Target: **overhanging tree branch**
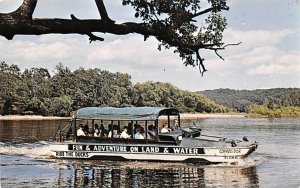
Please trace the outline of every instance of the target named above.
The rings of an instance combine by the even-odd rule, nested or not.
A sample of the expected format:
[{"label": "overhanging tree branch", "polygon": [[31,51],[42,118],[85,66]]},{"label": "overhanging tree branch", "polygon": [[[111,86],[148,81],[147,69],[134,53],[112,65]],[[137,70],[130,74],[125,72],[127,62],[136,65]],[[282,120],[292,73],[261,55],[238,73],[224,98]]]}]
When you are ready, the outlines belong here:
[{"label": "overhanging tree branch", "polygon": [[[95,35],[90,32],[91,33],[87,33],[85,34],[89,36],[90,43],[94,41],[100,40],[98,41],[104,41],[104,38],[99,37]],[[71,19],[77,21],[79,21],[78,17],[77,19],[72,13],[71,15]]]},{"label": "overhanging tree branch", "polygon": [[[38,0],[23,0],[22,5],[14,12],[4,14],[0,12],[0,34],[9,40],[13,39],[14,35],[26,35],[61,34],[77,34],[88,35],[90,42],[95,41],[103,41],[104,39],[93,34],[94,32],[107,33],[118,35],[124,35],[133,33],[142,34],[146,40],[150,36],[154,37],[159,41],[159,45],[168,48],[175,47],[174,53],[179,53],[179,55],[184,61],[184,65],[199,65],[199,69],[203,75],[206,70],[203,62],[204,60],[200,55],[199,50],[202,49],[214,50],[217,56],[222,59],[224,58],[218,54],[218,50],[224,50],[227,46],[240,44],[224,44],[222,41],[222,34],[226,26],[226,20],[218,13],[224,10],[228,10],[225,0],[210,0],[211,7],[201,11],[199,2],[190,0],[178,6],[178,2],[155,0],[149,2],[145,0],[123,0],[123,5],[130,5],[134,7],[136,17],[142,17],[143,22],[139,23],[131,22],[125,22],[118,25],[109,17],[105,6],[103,0],[94,0],[98,9],[101,18],[97,19],[87,19],[83,20],[71,15],[71,19],[43,19],[31,18],[36,7]],[[192,19],[203,14],[209,14],[201,28],[195,25],[196,22]],[[194,34],[199,30],[198,36]]]},{"label": "overhanging tree branch", "polygon": [[197,17],[204,14],[211,12],[217,9],[224,10],[229,10],[229,7],[221,7],[217,8],[215,7],[212,7],[208,8],[204,10],[194,14],[191,14],[190,20],[191,19],[195,17]]},{"label": "overhanging tree branch", "polygon": [[201,58],[199,51],[196,51],[197,61],[199,61],[199,70],[202,76],[203,76],[203,74],[207,71],[203,63],[204,59]]},{"label": "overhanging tree branch", "polygon": [[37,1],[38,0],[24,0],[21,6],[14,12],[12,13],[15,14],[17,16],[24,17],[22,18],[28,19],[32,19],[32,16],[36,7]]},{"label": "overhanging tree branch", "polygon": [[103,0],[95,0],[97,7],[99,11],[101,17],[103,21],[108,22],[114,23],[114,21],[110,19],[107,13],[106,8],[103,2]]}]

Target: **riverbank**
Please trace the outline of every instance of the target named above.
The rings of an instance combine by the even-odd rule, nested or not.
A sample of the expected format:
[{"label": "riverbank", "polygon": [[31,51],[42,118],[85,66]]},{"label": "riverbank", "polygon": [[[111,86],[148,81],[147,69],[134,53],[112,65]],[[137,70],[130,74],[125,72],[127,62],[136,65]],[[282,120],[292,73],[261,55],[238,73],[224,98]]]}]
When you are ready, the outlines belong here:
[{"label": "riverbank", "polygon": [[26,116],[18,115],[8,115],[6,116],[0,116],[0,120],[7,120],[22,121],[31,120],[29,121],[34,120],[63,120],[72,119],[69,117],[65,117],[49,116],[42,116],[30,115]]},{"label": "riverbank", "polygon": [[180,114],[180,118],[183,119],[195,119],[212,118],[242,118],[246,117],[246,114],[244,113],[227,114],[216,113],[214,114],[198,113],[192,114],[186,113],[182,113],[184,114]]},{"label": "riverbank", "polygon": [[[36,120],[62,120],[71,119],[71,117],[66,117],[48,116],[38,116],[32,115],[28,116],[14,115],[8,115],[6,116],[0,116],[0,120],[12,120],[17,121]],[[242,118],[246,117],[246,114],[208,114],[200,113],[192,114],[184,113],[180,115],[181,119],[194,119],[213,118]]]}]

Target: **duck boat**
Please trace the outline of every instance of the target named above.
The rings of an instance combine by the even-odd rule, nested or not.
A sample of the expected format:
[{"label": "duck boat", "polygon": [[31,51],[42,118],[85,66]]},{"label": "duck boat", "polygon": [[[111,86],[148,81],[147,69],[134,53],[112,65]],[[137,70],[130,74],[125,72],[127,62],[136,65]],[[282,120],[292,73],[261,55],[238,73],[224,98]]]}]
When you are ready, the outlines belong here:
[{"label": "duck boat", "polygon": [[[102,108],[94,107],[86,107],[76,111],[70,123],[65,127],[59,126],[54,137],[54,141],[50,144],[50,148],[55,158],[84,159],[107,160],[123,160],[173,162],[217,163],[235,163],[251,154],[258,146],[257,142],[251,142],[245,137],[240,140],[234,140],[226,138],[201,134],[201,129],[195,126],[182,128],[180,125],[180,114],[178,110],[174,108],[148,107],[134,107],[120,108],[106,107]],[[161,125],[162,123],[166,124],[167,131],[162,132]],[[127,133],[127,137],[123,136]],[[125,133],[121,132],[123,129]]]}]

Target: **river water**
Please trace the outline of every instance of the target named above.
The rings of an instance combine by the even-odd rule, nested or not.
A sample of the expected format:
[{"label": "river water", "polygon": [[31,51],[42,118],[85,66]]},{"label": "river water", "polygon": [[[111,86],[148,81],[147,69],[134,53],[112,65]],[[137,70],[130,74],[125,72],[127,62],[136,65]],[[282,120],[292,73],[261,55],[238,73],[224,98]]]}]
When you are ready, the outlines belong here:
[{"label": "river water", "polygon": [[300,119],[291,119],[287,118],[277,119],[243,118],[233,118],[231,119],[207,119],[183,122],[183,126],[194,124],[202,128],[203,133],[237,139],[247,136],[249,140],[256,140],[259,144],[259,148],[246,159],[235,165],[220,164],[216,165],[202,165],[185,163],[126,162],[82,160],[59,160],[50,158],[50,153],[48,147],[48,142],[59,124],[67,124],[67,121],[0,121],[0,187],[98,187],[211,187],[300,187]]}]

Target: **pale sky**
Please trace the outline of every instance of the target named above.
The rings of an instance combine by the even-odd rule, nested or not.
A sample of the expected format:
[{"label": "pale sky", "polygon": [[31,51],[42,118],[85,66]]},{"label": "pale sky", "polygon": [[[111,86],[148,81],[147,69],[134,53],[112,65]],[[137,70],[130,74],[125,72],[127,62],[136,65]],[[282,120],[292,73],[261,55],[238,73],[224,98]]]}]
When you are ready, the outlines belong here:
[{"label": "pale sky", "polygon": [[[22,69],[36,67],[44,67],[53,72],[54,67],[60,62],[72,70],[80,67],[105,69],[111,72],[117,72],[130,73],[133,83],[144,82],[150,80],[154,81],[169,82],[182,89],[197,91],[220,88],[243,89],[259,89],[283,87],[300,87],[300,0],[231,0],[227,2],[231,9],[224,14],[228,22],[227,30],[224,34],[224,42],[233,43],[243,42],[238,46],[232,46],[223,51],[218,52],[225,58],[225,61],[221,60],[212,52],[201,51],[208,71],[201,77],[198,68],[185,67],[177,54],[173,54],[173,50],[157,50],[158,43],[153,37],[144,42],[143,36],[132,34],[124,36],[118,36],[100,33],[99,36],[104,38],[105,42],[94,42],[90,44],[87,36],[77,35],[67,35],[15,36],[13,40],[8,41],[4,37],[0,37],[0,61],[18,65]],[[70,13],[81,19],[100,18],[94,0],[40,0],[33,16],[40,18],[70,18]],[[109,16],[118,23],[126,21],[134,21],[134,14],[131,7],[122,6],[121,0],[103,0],[107,7]],[[21,4],[21,0],[0,0],[0,13],[9,12],[14,10]]]}]

